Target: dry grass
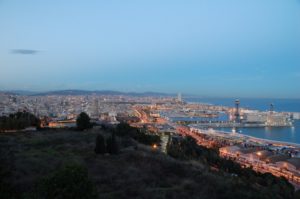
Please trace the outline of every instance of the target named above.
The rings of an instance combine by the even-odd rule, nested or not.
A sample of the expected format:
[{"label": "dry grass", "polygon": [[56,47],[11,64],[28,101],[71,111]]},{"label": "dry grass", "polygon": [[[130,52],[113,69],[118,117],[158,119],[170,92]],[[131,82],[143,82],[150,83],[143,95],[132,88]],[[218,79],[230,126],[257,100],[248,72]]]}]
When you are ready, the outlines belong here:
[{"label": "dry grass", "polygon": [[123,148],[134,141],[123,140],[119,138],[119,142],[122,147],[119,155],[95,155],[94,150],[96,137],[100,132],[103,136],[108,137],[110,133],[99,130],[92,130],[81,132],[77,131],[57,130],[49,130],[39,132],[6,134],[0,134],[0,149],[1,159],[5,168],[11,171],[10,175],[6,180],[12,184],[16,191],[21,195],[33,189],[34,185],[42,177],[51,173],[66,164],[74,163],[78,163],[86,167],[88,171],[90,179],[96,184],[100,198],[190,198],[216,198],[232,188],[234,179],[224,177],[215,173],[210,172],[207,167],[196,161],[186,162],[182,162],[160,153],[152,151],[151,148],[138,144],[137,151],[131,147]]},{"label": "dry grass", "polygon": [[[94,151],[96,135],[100,133],[107,137],[109,133],[98,130],[91,130],[82,132],[78,131],[49,130],[40,132],[0,134],[0,142],[1,150],[9,151],[4,158],[7,163],[6,167],[11,168],[12,173],[10,180],[19,192],[22,193],[32,189],[37,180],[66,164],[74,163],[78,163],[87,167],[91,179],[96,183],[100,196],[107,198],[117,198],[140,197],[145,198],[162,197],[169,192],[180,190],[189,184],[193,184],[191,180],[183,180],[189,173],[183,165],[175,160],[158,152],[153,152],[150,148],[143,145],[139,145],[137,150],[122,148],[121,153],[115,156],[111,155],[96,155]],[[9,162],[8,159],[14,160]],[[196,167],[192,163],[191,166]]]}]

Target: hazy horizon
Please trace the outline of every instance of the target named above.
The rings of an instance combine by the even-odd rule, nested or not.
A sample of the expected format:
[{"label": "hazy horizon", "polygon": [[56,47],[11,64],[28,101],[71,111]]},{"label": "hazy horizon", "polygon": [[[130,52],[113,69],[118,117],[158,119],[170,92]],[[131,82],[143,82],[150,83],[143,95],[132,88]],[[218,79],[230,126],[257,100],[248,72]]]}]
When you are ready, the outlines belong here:
[{"label": "hazy horizon", "polygon": [[0,92],[10,92],[23,95],[29,95],[42,94],[54,92],[71,91],[95,92],[118,92],[126,94],[134,93],[139,94],[145,94],[149,93],[160,94],[177,97],[179,93],[182,95],[182,98],[186,98],[193,99],[193,98],[198,99],[202,99],[200,98],[207,99],[258,99],[266,99],[285,100],[300,100],[300,98],[296,97],[262,97],[256,96],[258,97],[248,96],[236,96],[232,95],[228,96],[208,95],[201,94],[187,93],[178,92],[178,93],[173,92],[160,92],[151,90],[139,91],[122,91],[118,90],[100,89],[66,89],[46,90],[17,90],[19,89],[14,90],[14,89],[10,90],[0,89]]},{"label": "hazy horizon", "polygon": [[125,1],[35,1],[1,0],[0,5],[0,90],[14,90],[45,91],[77,89],[82,90],[111,90],[125,92],[143,92],[184,93],[212,97],[292,98],[300,99],[300,25],[300,1],[264,0],[241,1],[235,0],[223,1],[219,0],[213,1],[204,0],[183,2],[179,1],[137,1],[133,0]]}]

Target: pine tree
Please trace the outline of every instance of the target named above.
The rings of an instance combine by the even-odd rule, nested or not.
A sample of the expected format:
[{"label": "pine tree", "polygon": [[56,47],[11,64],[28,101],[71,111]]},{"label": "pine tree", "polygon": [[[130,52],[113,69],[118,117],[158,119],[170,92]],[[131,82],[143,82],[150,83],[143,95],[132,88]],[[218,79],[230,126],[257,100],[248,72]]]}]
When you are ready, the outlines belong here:
[{"label": "pine tree", "polygon": [[83,112],[77,117],[76,124],[78,129],[80,130],[84,130],[92,127],[92,126],[90,122],[90,117],[84,112]]},{"label": "pine tree", "polygon": [[104,154],[106,150],[105,145],[105,140],[103,136],[99,134],[98,136],[97,134],[96,141],[95,153],[98,154]]},{"label": "pine tree", "polygon": [[107,140],[107,149],[106,151],[111,154],[118,154],[119,150],[118,144],[115,137],[115,136],[114,132]]}]

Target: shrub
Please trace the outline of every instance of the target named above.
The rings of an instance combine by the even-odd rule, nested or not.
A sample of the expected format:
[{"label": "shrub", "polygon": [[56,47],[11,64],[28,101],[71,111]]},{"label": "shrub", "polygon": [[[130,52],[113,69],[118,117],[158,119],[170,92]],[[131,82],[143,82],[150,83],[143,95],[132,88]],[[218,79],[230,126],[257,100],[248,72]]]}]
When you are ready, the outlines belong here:
[{"label": "shrub", "polygon": [[10,179],[11,173],[9,170],[9,167],[7,167],[7,162],[4,162],[4,157],[2,160],[2,155],[4,155],[0,150],[0,163],[1,161],[0,168],[0,199],[13,198],[16,196],[14,188],[10,182],[9,177]]},{"label": "shrub", "polygon": [[65,167],[42,179],[40,183],[38,184],[36,192],[33,194],[32,198],[51,199],[80,199],[84,198],[87,199],[91,199],[98,198],[98,194],[95,186],[88,178],[88,174],[86,168],[79,165],[71,165]]}]

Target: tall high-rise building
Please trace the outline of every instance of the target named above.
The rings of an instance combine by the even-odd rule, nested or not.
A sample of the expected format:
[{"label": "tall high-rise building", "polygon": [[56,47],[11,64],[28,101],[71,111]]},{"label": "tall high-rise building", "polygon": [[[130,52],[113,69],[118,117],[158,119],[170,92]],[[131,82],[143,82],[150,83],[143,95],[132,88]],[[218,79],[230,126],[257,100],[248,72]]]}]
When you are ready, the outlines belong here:
[{"label": "tall high-rise building", "polygon": [[240,101],[241,100],[237,99],[235,101],[235,115],[234,113],[235,118],[235,122],[240,122],[240,113],[239,109]]},{"label": "tall high-rise building", "polygon": [[94,118],[98,118],[99,116],[99,102],[98,98],[95,98],[93,103],[92,110],[92,117]]},{"label": "tall high-rise building", "polygon": [[177,97],[177,101],[180,102],[182,102],[182,97],[181,93],[178,93]]},{"label": "tall high-rise building", "polygon": [[270,113],[272,114],[274,111],[274,104],[272,102],[270,105]]}]

